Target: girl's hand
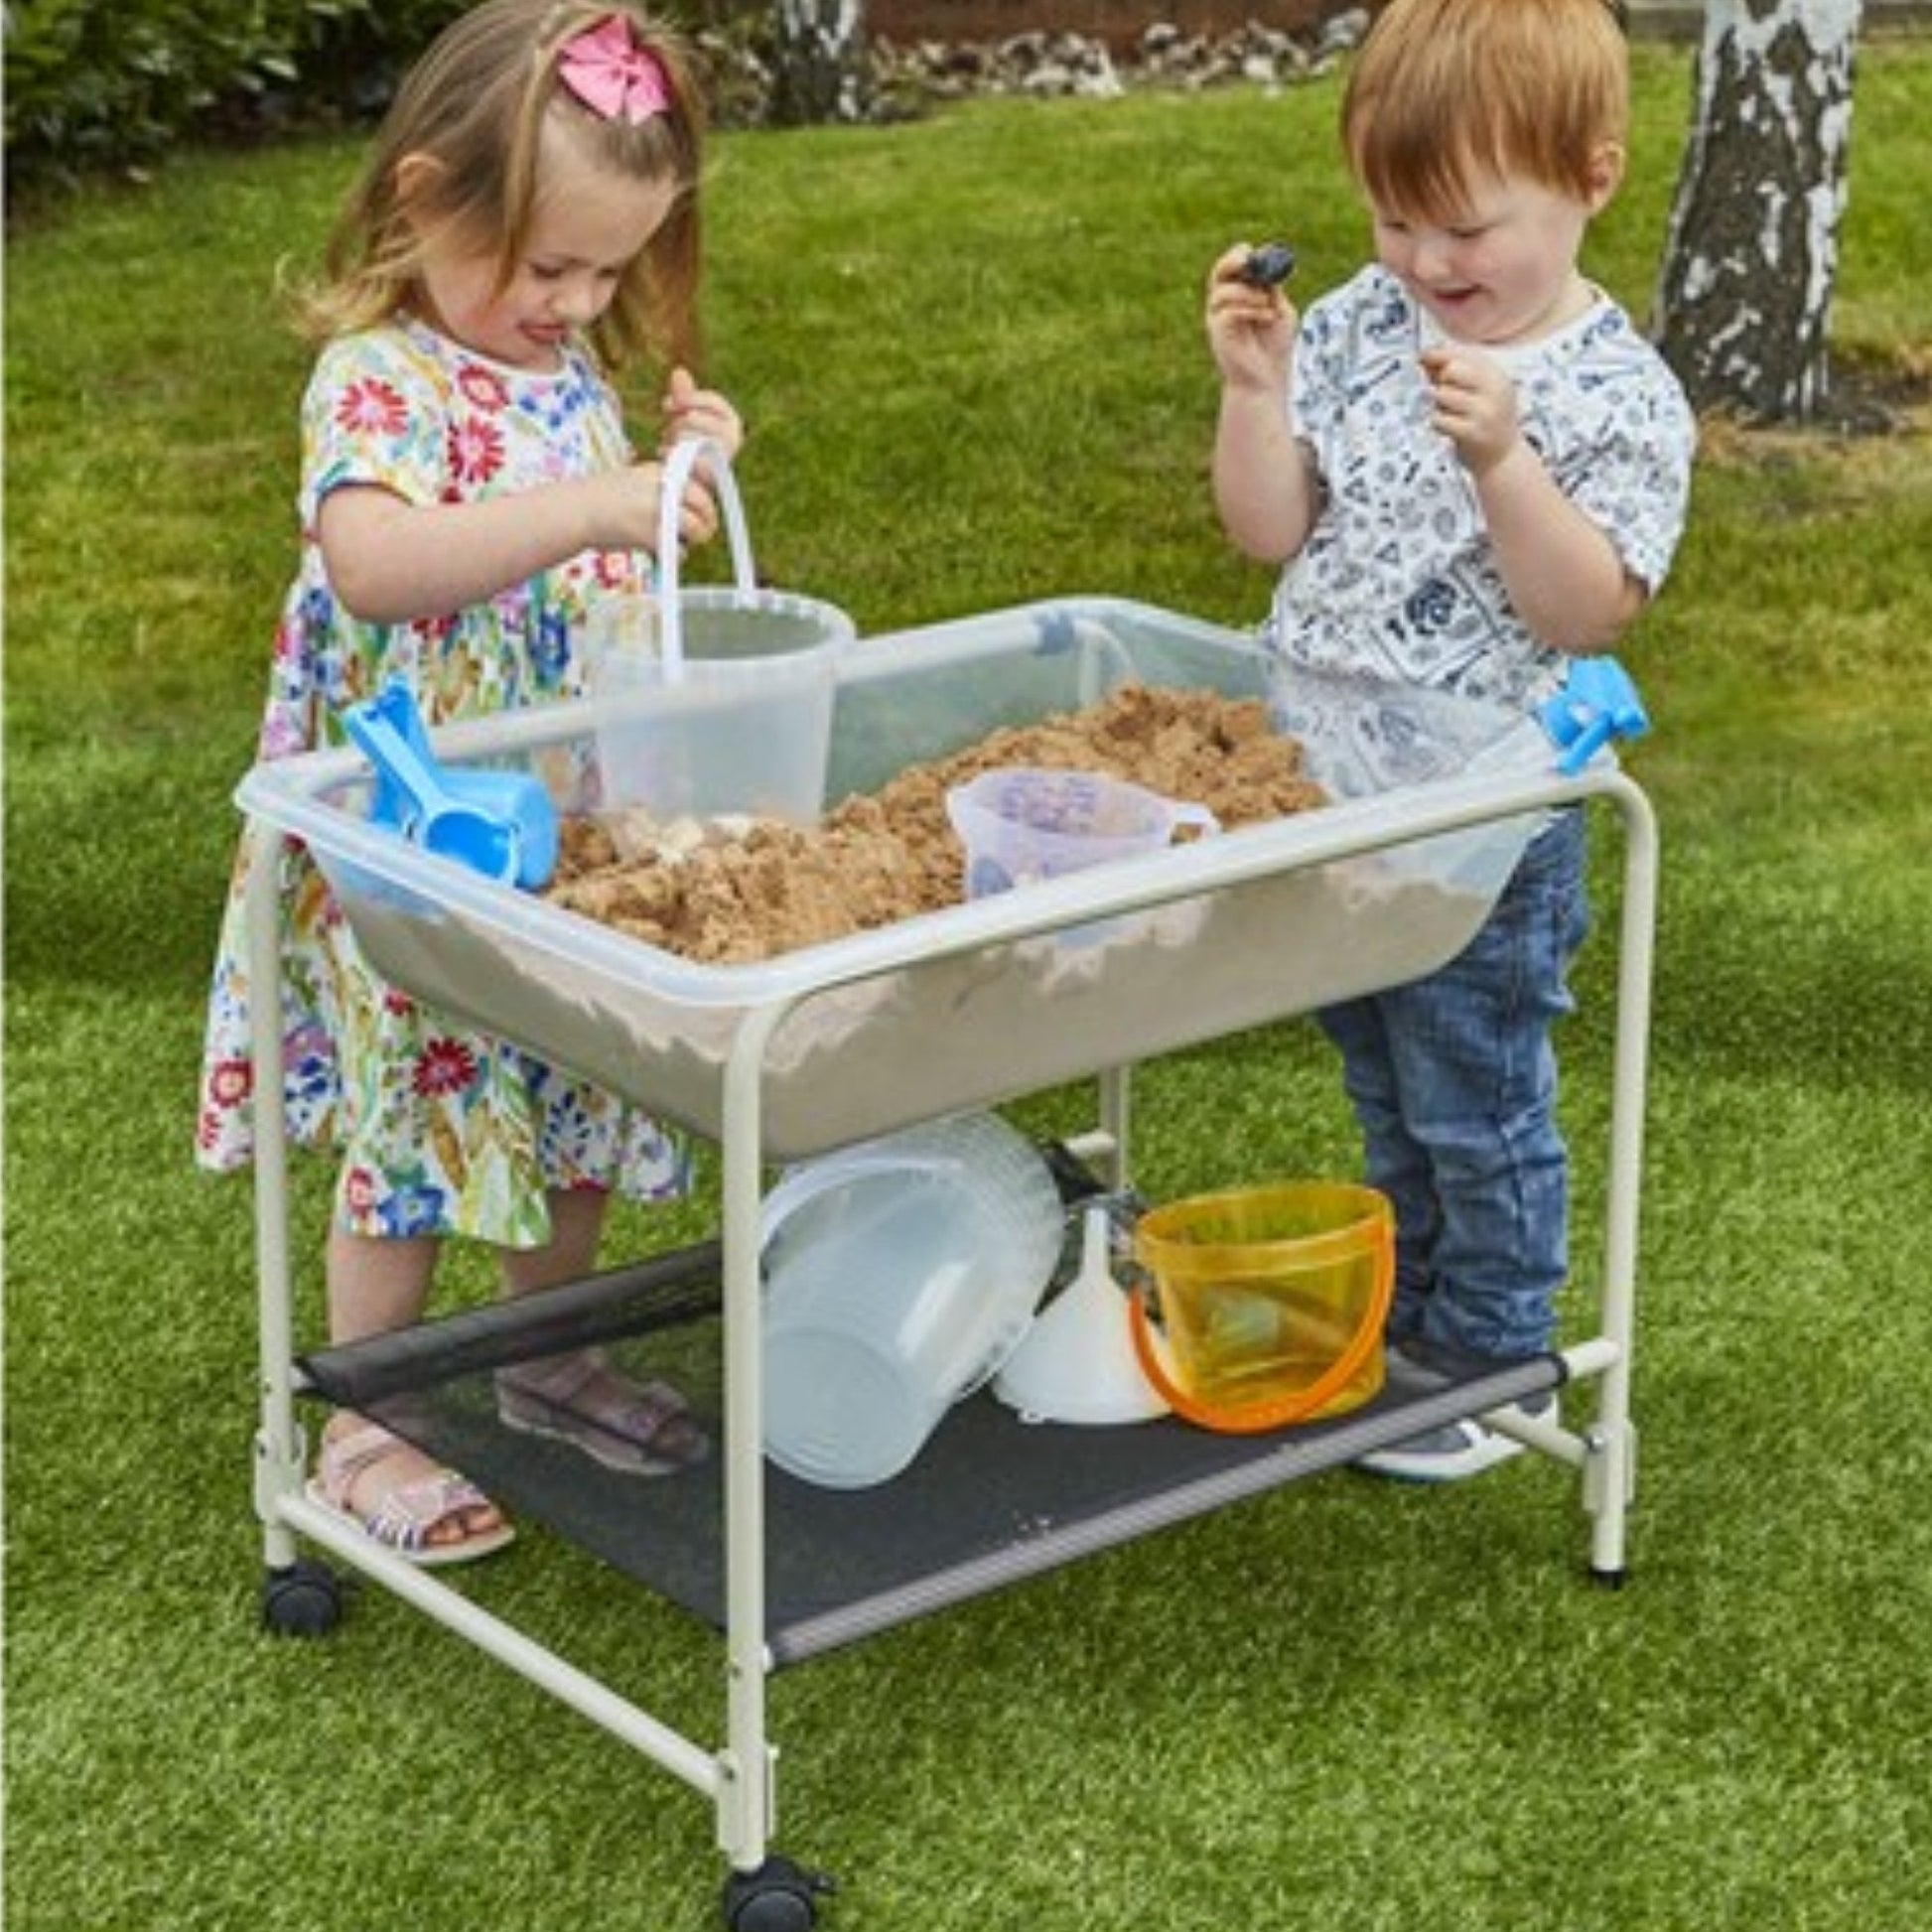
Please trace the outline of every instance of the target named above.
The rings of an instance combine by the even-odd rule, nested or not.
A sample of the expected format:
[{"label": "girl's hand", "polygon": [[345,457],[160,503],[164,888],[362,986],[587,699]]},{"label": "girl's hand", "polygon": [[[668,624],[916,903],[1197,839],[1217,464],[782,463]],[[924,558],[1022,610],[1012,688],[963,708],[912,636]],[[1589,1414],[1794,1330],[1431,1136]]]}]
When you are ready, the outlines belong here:
[{"label": "girl's hand", "polygon": [[1483,477],[1513,451],[1521,437],[1515,382],[1493,358],[1471,349],[1439,347],[1424,351],[1420,360],[1433,395],[1432,427],[1451,441],[1462,464],[1475,478]]},{"label": "girl's hand", "polygon": [[1224,385],[1231,389],[1285,393],[1298,324],[1297,312],[1282,289],[1257,286],[1242,275],[1253,249],[1246,243],[1235,245],[1218,258],[1211,269],[1206,290],[1205,323],[1211,352]]},{"label": "girl's hand", "polygon": [[743,426],[737,411],[725,397],[716,391],[700,388],[688,370],[681,367],[672,369],[663,402],[663,431],[659,449],[666,454],[674,442],[694,437],[717,441],[734,460],[743,442]]},{"label": "girl's hand", "polygon": [[[678,529],[680,548],[686,548],[709,541],[719,531],[720,515],[716,501],[709,487],[694,476],[685,485],[678,512]],[[660,504],[664,473],[660,466],[647,464],[644,468],[655,473],[658,500]],[[655,552],[656,538],[654,532],[649,547]]]},{"label": "girl's hand", "polygon": [[[588,546],[604,549],[657,551],[665,467],[658,461],[647,461],[596,475],[560,487],[580,492],[588,514],[583,536]],[[712,491],[695,476],[686,484],[678,510],[678,534],[681,547],[705,542],[718,532],[719,512]]]},{"label": "girl's hand", "polygon": [[[589,481],[588,487],[595,493],[593,542],[601,547],[656,550],[664,470],[662,460],[642,462]],[[658,456],[665,459],[676,442],[696,437],[715,441],[734,459],[745,435],[739,413],[723,395],[700,387],[687,369],[672,369],[663,402],[663,427]],[[679,545],[687,547],[708,541],[718,533],[720,518],[716,499],[704,480],[706,466],[701,462],[684,491],[678,514]]]}]

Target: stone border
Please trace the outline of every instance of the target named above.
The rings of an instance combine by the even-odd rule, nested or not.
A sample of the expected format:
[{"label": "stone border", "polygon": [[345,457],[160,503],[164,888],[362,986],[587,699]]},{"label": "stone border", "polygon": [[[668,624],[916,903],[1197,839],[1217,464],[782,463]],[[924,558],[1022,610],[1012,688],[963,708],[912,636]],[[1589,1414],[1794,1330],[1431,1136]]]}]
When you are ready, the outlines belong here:
[{"label": "stone border", "polygon": [[[938,103],[979,95],[1108,98],[1140,86],[1192,90],[1237,85],[1275,89],[1322,78],[1359,43],[1369,24],[1368,9],[1354,7],[1302,34],[1249,22],[1227,33],[1189,34],[1166,22],[1152,25],[1118,59],[1098,37],[1040,29],[986,43],[924,40],[900,45],[880,36],[870,42],[872,69],[868,120],[889,121],[912,117]],[[724,125],[758,125],[764,120],[773,81],[763,35],[707,31],[696,37],[709,69],[715,117]]]},{"label": "stone border", "polygon": [[[1253,19],[1227,31],[1193,32],[1164,21],[1149,25],[1128,41],[1048,28],[1032,29],[997,41],[871,39],[868,97],[857,117],[877,123],[915,118],[937,104],[978,95],[1107,98],[1141,87],[1194,91],[1233,85],[1272,91],[1323,78],[1360,43],[1370,24],[1370,8],[1359,6],[1338,11],[1302,30],[1272,27]],[[715,118],[724,126],[756,126],[766,122],[773,81],[767,34],[761,20],[735,28],[703,30],[696,37],[709,69]],[[1704,8],[1694,0],[1629,0],[1634,39],[1694,41],[1703,33]],[[1864,33],[1932,30],[1932,0],[1864,0]]]}]

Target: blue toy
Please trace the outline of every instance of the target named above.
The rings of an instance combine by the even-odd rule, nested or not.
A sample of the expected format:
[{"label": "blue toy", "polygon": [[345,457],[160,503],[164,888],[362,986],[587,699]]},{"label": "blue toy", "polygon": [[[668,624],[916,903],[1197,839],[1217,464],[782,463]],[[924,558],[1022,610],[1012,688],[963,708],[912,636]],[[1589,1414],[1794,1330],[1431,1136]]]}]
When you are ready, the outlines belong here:
[{"label": "blue toy", "polygon": [[376,768],[376,785],[369,812],[370,822],[390,828],[425,850],[453,860],[493,881],[536,891],[550,881],[558,858],[559,830],[555,807],[541,781],[532,775],[501,770],[459,770],[443,766],[434,757],[411,691],[404,681],[392,678],[375,697],[348,708],[342,716],[346,734]]},{"label": "blue toy", "polygon": [[1649,730],[1649,721],[1634,682],[1614,657],[1599,656],[1575,659],[1563,689],[1541,707],[1540,719],[1561,753],[1557,768],[1563,776],[1576,776],[1611,739],[1640,737]]}]

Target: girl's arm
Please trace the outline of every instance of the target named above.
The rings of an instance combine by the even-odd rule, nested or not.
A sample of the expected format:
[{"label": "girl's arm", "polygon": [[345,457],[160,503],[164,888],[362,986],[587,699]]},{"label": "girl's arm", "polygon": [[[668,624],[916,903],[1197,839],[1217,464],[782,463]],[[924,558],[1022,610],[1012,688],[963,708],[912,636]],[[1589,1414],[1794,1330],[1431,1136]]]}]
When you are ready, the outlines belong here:
[{"label": "girl's arm", "polygon": [[1640,613],[1647,596],[1603,530],[1562,492],[1520,430],[1513,385],[1501,367],[1481,355],[1438,349],[1423,358],[1436,398],[1435,426],[1454,443],[1473,485],[1501,577],[1517,613],[1538,640],[1565,653],[1587,654],[1610,648]]},{"label": "girl's arm", "polygon": [[1205,328],[1222,386],[1212,468],[1215,501],[1224,529],[1240,550],[1259,561],[1279,564],[1294,556],[1305,543],[1319,508],[1319,489],[1311,453],[1292,435],[1288,415],[1290,371],[1297,325],[1296,313],[1278,288],[1255,287],[1241,276],[1251,250],[1242,244],[1225,252],[1210,271]]},{"label": "girl's arm", "polygon": [[[331,583],[345,609],[364,622],[399,622],[443,617],[481,603],[588,549],[656,549],[663,472],[658,462],[646,462],[501,496],[454,504],[417,504],[377,484],[344,484],[323,498],[317,530]],[[678,436],[708,436],[735,457],[744,437],[741,418],[724,395],[699,387],[687,369],[673,368],[662,403],[665,451]],[[687,545],[709,540],[719,526],[716,503],[701,479],[692,481],[679,507],[680,540]]]},{"label": "girl's arm", "polygon": [[[318,511],[318,535],[331,583],[344,606],[362,621],[393,623],[448,616],[480,603],[587,549],[656,549],[662,466],[647,463],[495,497],[455,504],[417,505],[376,484],[347,484],[329,492]],[[680,509],[680,536],[687,543],[702,542],[716,532],[718,512],[708,490],[695,481],[686,489]]]}]

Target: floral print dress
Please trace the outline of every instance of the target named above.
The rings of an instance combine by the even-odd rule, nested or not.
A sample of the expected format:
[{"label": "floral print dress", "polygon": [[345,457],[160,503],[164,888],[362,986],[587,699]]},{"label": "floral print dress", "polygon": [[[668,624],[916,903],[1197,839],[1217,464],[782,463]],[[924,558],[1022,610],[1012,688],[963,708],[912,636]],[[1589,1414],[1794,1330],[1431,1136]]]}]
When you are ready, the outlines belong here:
[{"label": "floral print dress", "polygon": [[[464,1235],[518,1249],[548,1242],[547,1188],[619,1187],[637,1199],[662,1198],[684,1187],[689,1164],[679,1139],[626,1103],[423,1007],[368,968],[327,886],[296,840],[243,840],[222,924],[209,1006],[197,1140],[201,1166],[231,1171],[252,1160],[254,1083],[243,894],[253,864],[280,868],[283,1086],[290,1139],[343,1152],[335,1211],[346,1231],[370,1236]],[[409,317],[335,340],[322,352],[304,401],[300,568],[277,628],[259,756],[266,760],[344,742],[338,714],[402,675],[429,725],[580,694],[585,671],[576,646],[599,600],[641,588],[648,561],[630,553],[589,552],[449,617],[393,624],[359,621],[334,596],[316,533],[324,496],[342,484],[381,485],[412,504],[452,503],[528,489],[630,461],[618,401],[586,353],[572,346],[556,373],[521,371],[478,357]]]}]

